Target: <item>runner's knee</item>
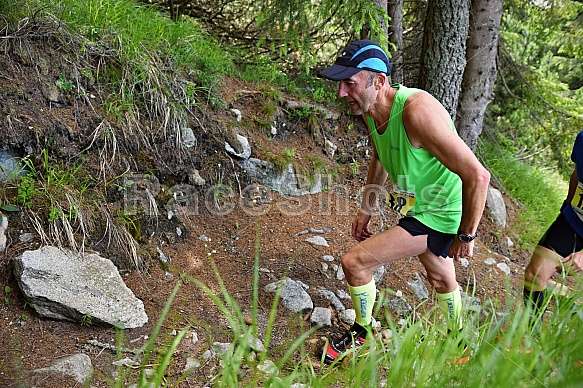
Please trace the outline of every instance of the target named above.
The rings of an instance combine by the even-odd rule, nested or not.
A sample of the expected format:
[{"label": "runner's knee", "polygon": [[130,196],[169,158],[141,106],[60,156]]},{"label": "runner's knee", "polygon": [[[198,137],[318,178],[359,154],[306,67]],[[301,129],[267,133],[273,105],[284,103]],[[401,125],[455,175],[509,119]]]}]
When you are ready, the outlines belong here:
[{"label": "runner's knee", "polygon": [[543,266],[536,266],[528,265],[525,270],[524,277],[525,286],[530,290],[537,290],[545,287],[547,279],[551,276],[547,277],[544,273]]},{"label": "runner's knee", "polygon": [[457,286],[457,282],[455,277],[451,278],[438,273],[428,272],[427,274],[429,283],[431,284],[438,293],[445,293],[453,291]]},{"label": "runner's knee", "polygon": [[524,279],[525,283],[529,284],[533,282],[535,279],[535,275],[534,271],[529,267],[531,266],[527,266],[526,270],[525,268]]},{"label": "runner's knee", "polygon": [[362,268],[361,261],[358,254],[354,249],[350,249],[345,253],[341,259],[341,263],[344,273],[352,273]]}]

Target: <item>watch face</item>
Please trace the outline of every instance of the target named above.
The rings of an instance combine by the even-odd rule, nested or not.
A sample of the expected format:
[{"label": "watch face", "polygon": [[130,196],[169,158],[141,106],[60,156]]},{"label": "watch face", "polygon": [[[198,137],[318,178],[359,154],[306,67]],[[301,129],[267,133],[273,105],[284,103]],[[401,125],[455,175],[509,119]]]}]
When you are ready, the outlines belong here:
[{"label": "watch face", "polygon": [[467,233],[461,233],[457,235],[461,242],[468,243],[474,240],[475,238],[475,236],[473,236]]}]

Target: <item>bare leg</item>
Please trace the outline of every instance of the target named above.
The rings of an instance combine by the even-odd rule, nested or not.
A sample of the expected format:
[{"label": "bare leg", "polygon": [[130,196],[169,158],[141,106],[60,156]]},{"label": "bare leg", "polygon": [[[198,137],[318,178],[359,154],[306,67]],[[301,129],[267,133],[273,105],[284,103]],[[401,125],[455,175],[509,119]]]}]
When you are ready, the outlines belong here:
[{"label": "bare leg", "polygon": [[538,324],[544,313],[546,304],[546,290],[547,282],[555,272],[558,265],[560,265],[562,259],[560,255],[549,249],[539,245],[538,244],[534,251],[530,261],[525,271],[524,279],[525,283],[524,288],[524,301],[525,305],[530,312],[529,326],[534,329],[538,329]]},{"label": "bare leg", "polygon": [[424,253],[427,249],[427,235],[413,236],[398,225],[388,230],[375,235],[348,250],[342,258],[342,265],[348,284],[352,286],[361,286],[369,283],[372,279],[372,271],[384,264],[403,258],[415,256]]},{"label": "bare leg", "polygon": [[451,258],[445,258],[437,256],[430,251],[426,251],[424,254],[418,255],[427,272],[429,283],[435,288],[436,292],[443,294],[454,291],[458,286],[453,259]]},{"label": "bare leg", "polygon": [[446,258],[437,256],[428,250],[428,251],[419,256],[421,261],[427,272],[429,282],[436,289],[438,302],[444,313],[445,314],[449,331],[456,333],[462,328],[461,316],[462,304],[459,287],[456,278],[455,267],[452,258]]},{"label": "bare leg", "polygon": [[525,281],[525,288],[532,291],[541,291],[546,289],[546,283],[555,272],[557,267],[561,264],[562,257],[553,251],[547,248],[541,246],[537,246],[534,251],[531,259],[525,271],[524,279]]},{"label": "bare leg", "polygon": [[401,258],[414,256],[420,254],[426,250],[427,236],[413,236],[398,225],[389,230],[376,234],[350,249],[342,258],[342,266],[348,283],[348,287],[356,314],[355,322],[362,326],[366,326],[370,324],[373,308],[376,298],[376,286],[372,276],[372,271],[384,264]]}]

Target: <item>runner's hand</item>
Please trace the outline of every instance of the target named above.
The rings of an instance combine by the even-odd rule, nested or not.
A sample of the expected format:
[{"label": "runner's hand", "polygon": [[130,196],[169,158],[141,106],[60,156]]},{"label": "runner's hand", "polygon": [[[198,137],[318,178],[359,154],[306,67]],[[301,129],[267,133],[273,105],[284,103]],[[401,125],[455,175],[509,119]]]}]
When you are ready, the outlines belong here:
[{"label": "runner's hand", "polygon": [[366,213],[362,211],[359,211],[355,219],[352,224],[352,228],[351,232],[353,237],[359,242],[363,241],[372,236],[372,233],[368,230],[368,225],[372,215]]},{"label": "runner's hand", "polygon": [[474,241],[468,242],[470,243],[465,243],[461,241],[455,236],[448,253],[448,256],[453,258],[455,261],[459,261],[462,258],[469,258],[473,256]]},{"label": "runner's hand", "polygon": [[583,252],[576,252],[564,258],[562,267],[567,274],[567,275],[578,274],[583,273]]}]

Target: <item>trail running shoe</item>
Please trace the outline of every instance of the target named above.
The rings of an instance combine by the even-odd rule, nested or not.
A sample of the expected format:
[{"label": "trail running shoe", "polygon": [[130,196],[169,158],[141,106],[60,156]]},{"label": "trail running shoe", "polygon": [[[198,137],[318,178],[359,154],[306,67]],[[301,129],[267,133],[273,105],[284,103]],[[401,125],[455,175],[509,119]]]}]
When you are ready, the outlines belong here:
[{"label": "trail running shoe", "polygon": [[370,339],[375,337],[370,326],[364,327],[355,322],[350,329],[341,337],[333,341],[329,342],[325,348],[325,363],[331,363],[348,350],[359,347],[365,344]]}]

